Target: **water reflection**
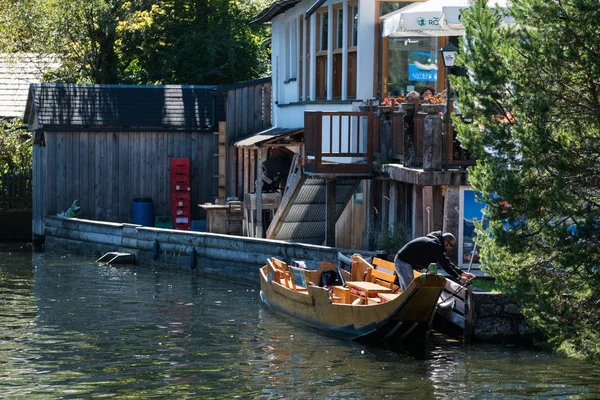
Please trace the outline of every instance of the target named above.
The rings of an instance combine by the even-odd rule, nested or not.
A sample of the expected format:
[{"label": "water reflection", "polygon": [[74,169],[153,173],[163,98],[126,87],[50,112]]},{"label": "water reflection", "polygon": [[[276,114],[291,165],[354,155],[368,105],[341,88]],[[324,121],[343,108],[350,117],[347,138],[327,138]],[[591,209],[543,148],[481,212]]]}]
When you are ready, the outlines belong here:
[{"label": "water reflection", "polygon": [[33,399],[114,397],[121,398],[220,398],[361,399],[384,398],[402,399],[507,398],[597,398],[600,378],[589,365],[526,349],[481,345],[467,347],[437,337],[426,346],[416,344],[399,352],[333,339],[266,311],[259,304],[257,286],[241,286],[230,282],[168,271],[131,267],[99,266],[82,259],[44,255],[26,256],[0,251],[0,397]]}]

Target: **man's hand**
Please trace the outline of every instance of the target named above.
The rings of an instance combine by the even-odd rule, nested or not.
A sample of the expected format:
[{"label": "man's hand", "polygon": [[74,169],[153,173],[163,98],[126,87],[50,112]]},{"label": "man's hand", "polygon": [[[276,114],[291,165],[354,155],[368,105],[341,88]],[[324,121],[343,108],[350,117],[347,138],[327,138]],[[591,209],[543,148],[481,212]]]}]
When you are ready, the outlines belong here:
[{"label": "man's hand", "polygon": [[472,280],[474,277],[475,279],[475,275],[472,274],[467,272],[463,272],[460,276],[459,279],[462,284],[465,284]]}]

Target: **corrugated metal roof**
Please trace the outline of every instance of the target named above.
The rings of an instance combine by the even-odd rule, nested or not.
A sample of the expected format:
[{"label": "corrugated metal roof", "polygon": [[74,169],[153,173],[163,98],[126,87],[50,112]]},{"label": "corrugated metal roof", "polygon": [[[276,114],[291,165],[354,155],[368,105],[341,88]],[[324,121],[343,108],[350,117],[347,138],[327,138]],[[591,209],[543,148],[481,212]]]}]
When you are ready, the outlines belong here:
[{"label": "corrugated metal roof", "polygon": [[277,141],[289,136],[291,141],[293,136],[304,132],[304,128],[289,128],[273,127],[266,130],[260,132],[254,135],[237,141],[234,145],[237,147],[257,147],[261,145],[266,144]]},{"label": "corrugated metal roof", "polygon": [[41,58],[33,54],[0,54],[0,118],[5,117],[22,117],[25,110],[30,82],[40,82],[43,74],[45,70],[58,67],[59,64],[53,60]]},{"label": "corrugated metal roof", "polygon": [[[278,213],[282,212],[285,216],[279,222],[274,239],[321,245],[325,240],[326,198],[326,183],[325,179],[303,177],[301,184],[296,188],[297,193],[290,197],[290,201],[281,205]],[[360,182],[360,179],[336,179],[336,216],[340,215]]]},{"label": "corrugated metal roof", "polygon": [[254,19],[250,21],[250,25],[261,25],[272,20],[276,16],[295,6],[295,5],[302,0],[278,0],[273,2],[270,6],[261,11]]},{"label": "corrugated metal roof", "polygon": [[44,130],[57,129],[132,128],[213,130],[218,120],[224,120],[224,115],[217,115],[217,102],[225,99],[218,92],[218,86],[185,86],[175,85],[157,86],[135,85],[85,85],[63,84],[30,84],[24,119],[30,125],[36,123],[42,126]]}]

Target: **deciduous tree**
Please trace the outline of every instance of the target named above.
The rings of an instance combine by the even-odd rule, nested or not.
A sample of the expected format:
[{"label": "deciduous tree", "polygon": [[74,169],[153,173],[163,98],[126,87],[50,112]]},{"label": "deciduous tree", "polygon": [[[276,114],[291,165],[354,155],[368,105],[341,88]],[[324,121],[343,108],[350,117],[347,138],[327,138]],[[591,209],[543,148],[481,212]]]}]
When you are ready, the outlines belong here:
[{"label": "deciduous tree", "polygon": [[0,0],[0,52],[34,53],[40,56],[50,56],[60,60],[61,67],[48,73],[46,81],[81,83],[188,84],[209,84],[232,83],[264,76],[269,72],[268,53],[259,46],[268,36],[268,28],[254,29],[248,25],[248,20],[267,4],[269,0],[180,0],[176,1],[124,0],[48,0],[27,1]]}]

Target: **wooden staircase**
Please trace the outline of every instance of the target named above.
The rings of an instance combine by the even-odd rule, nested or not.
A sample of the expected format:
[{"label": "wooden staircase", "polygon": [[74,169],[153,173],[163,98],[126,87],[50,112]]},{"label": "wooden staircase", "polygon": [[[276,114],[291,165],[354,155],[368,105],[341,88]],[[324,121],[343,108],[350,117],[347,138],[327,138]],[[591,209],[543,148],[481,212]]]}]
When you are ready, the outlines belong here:
[{"label": "wooden staircase", "polygon": [[[292,165],[293,171],[289,175],[282,201],[267,230],[267,238],[272,239],[320,245],[325,243],[326,227],[326,179],[304,175],[300,166],[294,161]],[[335,182],[335,221],[338,219],[362,179],[356,178],[336,177]]]}]

